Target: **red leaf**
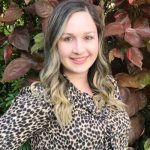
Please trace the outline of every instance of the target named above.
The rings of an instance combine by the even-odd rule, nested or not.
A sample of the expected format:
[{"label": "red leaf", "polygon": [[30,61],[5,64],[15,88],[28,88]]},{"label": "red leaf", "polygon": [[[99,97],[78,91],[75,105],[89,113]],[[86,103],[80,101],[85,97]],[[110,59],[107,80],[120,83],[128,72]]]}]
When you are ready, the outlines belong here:
[{"label": "red leaf", "polygon": [[147,3],[146,0],[128,0],[129,4],[132,5],[139,6],[143,4]]},{"label": "red leaf", "polygon": [[135,1],[136,0],[128,0],[129,4],[133,4]]},{"label": "red leaf", "polygon": [[150,37],[150,30],[149,23],[147,18],[139,17],[134,23],[134,28],[138,34],[139,34],[143,37]]},{"label": "red leaf", "polygon": [[32,65],[31,68],[38,71],[42,69],[43,68],[44,56],[38,53],[33,53],[32,55],[24,53],[21,53],[21,58],[28,59],[30,59]]},{"label": "red leaf", "polygon": [[36,77],[28,76],[26,80],[23,80],[23,82],[21,84],[22,87],[26,86],[30,86],[32,83],[40,81],[38,77]]},{"label": "red leaf", "polygon": [[43,54],[37,53],[33,53],[31,56],[32,60],[38,63],[43,63],[44,59],[44,58]]},{"label": "red leaf", "polygon": [[30,5],[24,8],[25,11],[32,14],[32,15],[36,15],[35,4],[31,4],[33,5]]},{"label": "red leaf", "polygon": [[141,37],[137,34],[135,29],[131,28],[127,28],[125,31],[125,38],[124,36],[125,41],[126,41],[133,46],[138,48],[141,47],[142,43]]},{"label": "red leaf", "polygon": [[127,56],[130,61],[135,65],[141,69],[142,69],[142,64],[143,56],[141,52],[138,48],[132,47],[128,49],[127,52]]},{"label": "red leaf", "polygon": [[120,11],[116,12],[114,16],[116,20],[116,22],[118,22],[123,25],[124,29],[132,27],[131,26],[131,21],[126,11],[118,10]]},{"label": "red leaf", "polygon": [[148,5],[144,4],[146,5],[141,5],[140,8],[146,15],[150,16],[150,5]]},{"label": "red leaf", "polygon": [[126,105],[127,106],[126,109],[127,112],[130,117],[135,115],[138,111],[143,109],[146,106],[147,102],[146,96],[143,91],[136,91],[136,92],[131,90],[130,92],[129,88],[123,88],[123,87],[119,89],[120,91],[121,96],[123,101]]},{"label": "red leaf", "polygon": [[53,6],[52,8],[51,2],[44,0],[46,1],[36,1],[35,3],[35,7],[37,15],[43,18],[47,18],[53,11]]},{"label": "red leaf", "polygon": [[129,141],[128,139],[129,145],[134,145],[132,144],[136,142],[134,141],[136,141],[141,137],[144,132],[145,126],[145,119],[140,113],[136,115],[134,115],[131,119],[131,128],[129,134]]},{"label": "red leaf", "polygon": [[7,37],[2,33],[0,33],[0,45],[4,43],[3,42],[7,40]]},{"label": "red leaf", "polygon": [[140,82],[136,80],[135,76],[129,75],[131,74],[123,73],[118,73],[115,75],[115,79],[117,80],[119,87],[123,87],[136,88],[140,89],[141,87]]},{"label": "red leaf", "polygon": [[6,9],[6,13],[5,11],[3,19],[1,16],[0,18],[0,22],[10,23],[15,21],[22,16],[23,12],[22,9],[20,9],[18,5],[16,3],[12,2],[11,3],[9,7],[7,11]]},{"label": "red leaf", "polygon": [[[129,59],[126,59],[126,63],[127,69],[129,74],[136,74],[140,72],[138,71],[141,71],[138,67],[133,64]],[[144,57],[144,56],[143,55],[143,57]]]},{"label": "red leaf", "polygon": [[109,61],[110,63],[113,59],[114,61],[114,57],[119,58],[123,61],[124,57],[124,56],[123,52],[116,48],[114,48],[110,50],[109,53]]},{"label": "red leaf", "polygon": [[112,22],[114,23],[110,23],[106,25],[105,30],[105,37],[115,35],[119,35],[123,33],[124,33],[124,31],[123,27],[120,23],[116,22]]},{"label": "red leaf", "polygon": [[32,69],[39,71],[40,70],[43,68],[43,62],[41,63],[34,62],[34,66],[33,64]]},{"label": "red leaf", "polygon": [[30,42],[28,30],[24,28],[17,28],[9,35],[8,39],[11,44],[15,47],[22,50],[26,50],[27,52],[29,45],[29,40]]},{"label": "red leaf", "polygon": [[118,6],[124,2],[124,0],[113,0],[113,2],[114,2],[116,6]]},{"label": "red leaf", "polygon": [[138,17],[140,18],[136,19],[133,26],[135,27],[133,28],[144,27],[149,27],[149,23],[147,18],[142,17]]},{"label": "red leaf", "polygon": [[90,3],[93,4],[93,0],[86,0]]},{"label": "red leaf", "polygon": [[60,2],[60,0],[41,0],[44,1],[47,3],[51,4],[52,7],[56,7]]},{"label": "red leaf", "polygon": [[44,18],[42,21],[42,30],[45,34],[47,31],[48,22],[49,18]]},{"label": "red leaf", "polygon": [[4,52],[4,56],[5,64],[7,64],[11,57],[12,56],[13,46],[9,44],[9,45],[5,47]]},{"label": "red leaf", "polygon": [[6,81],[14,80],[24,75],[29,71],[32,66],[32,61],[30,59],[22,58],[19,58],[15,59],[8,64],[5,70],[3,75],[3,79],[1,80]]}]

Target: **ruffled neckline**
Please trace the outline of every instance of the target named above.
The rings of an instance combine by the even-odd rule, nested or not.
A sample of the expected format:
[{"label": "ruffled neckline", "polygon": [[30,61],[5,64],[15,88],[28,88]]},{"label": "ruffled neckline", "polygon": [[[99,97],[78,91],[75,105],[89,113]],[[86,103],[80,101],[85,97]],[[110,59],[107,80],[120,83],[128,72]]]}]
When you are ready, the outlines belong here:
[{"label": "ruffled neckline", "polygon": [[85,92],[83,92],[76,87],[69,79],[65,77],[67,80],[68,81],[68,85],[69,85],[67,90],[68,90],[67,96],[68,94],[68,99],[76,106],[74,107],[78,107],[84,109],[90,113],[95,114],[96,110],[96,107],[94,103],[93,96],[92,96]]}]

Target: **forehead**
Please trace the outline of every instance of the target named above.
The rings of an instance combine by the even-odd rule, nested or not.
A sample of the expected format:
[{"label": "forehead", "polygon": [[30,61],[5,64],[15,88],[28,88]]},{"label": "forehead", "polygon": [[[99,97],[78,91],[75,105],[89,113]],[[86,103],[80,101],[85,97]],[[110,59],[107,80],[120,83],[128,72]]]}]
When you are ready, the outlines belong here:
[{"label": "forehead", "polygon": [[94,21],[92,17],[88,11],[79,11],[81,12],[76,12],[71,15],[68,20],[64,29],[64,32],[82,32],[80,31],[85,32],[89,32],[89,30],[95,31],[96,30],[96,26]]}]

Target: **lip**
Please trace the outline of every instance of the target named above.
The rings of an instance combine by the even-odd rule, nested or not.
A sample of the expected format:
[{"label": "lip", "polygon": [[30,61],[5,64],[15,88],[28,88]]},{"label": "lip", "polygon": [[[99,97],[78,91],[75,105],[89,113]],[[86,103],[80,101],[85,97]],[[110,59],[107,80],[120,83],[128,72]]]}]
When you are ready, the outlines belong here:
[{"label": "lip", "polygon": [[72,58],[71,59],[74,64],[82,64],[87,60],[88,56],[83,56],[85,57]]}]

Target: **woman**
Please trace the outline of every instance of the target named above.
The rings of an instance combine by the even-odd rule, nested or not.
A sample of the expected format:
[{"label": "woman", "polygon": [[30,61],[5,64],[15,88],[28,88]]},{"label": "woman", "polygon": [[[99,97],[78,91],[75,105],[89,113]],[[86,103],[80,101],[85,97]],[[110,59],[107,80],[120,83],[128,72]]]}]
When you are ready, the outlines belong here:
[{"label": "woman", "polygon": [[61,3],[57,6],[50,18],[45,39],[45,65],[40,76],[41,81],[39,83],[35,83],[28,87],[23,88],[20,93],[15,99],[9,110],[4,114],[0,120],[0,150],[12,150],[16,149],[29,138],[31,138],[31,142],[32,150],[55,150],[60,149],[67,150],[122,150],[126,149],[128,144],[129,122],[129,118],[127,114],[124,110],[124,106],[120,99],[118,88],[114,79],[109,74],[109,68],[103,54],[103,31],[102,24],[95,7],[85,1],[77,0],[70,0]]}]

